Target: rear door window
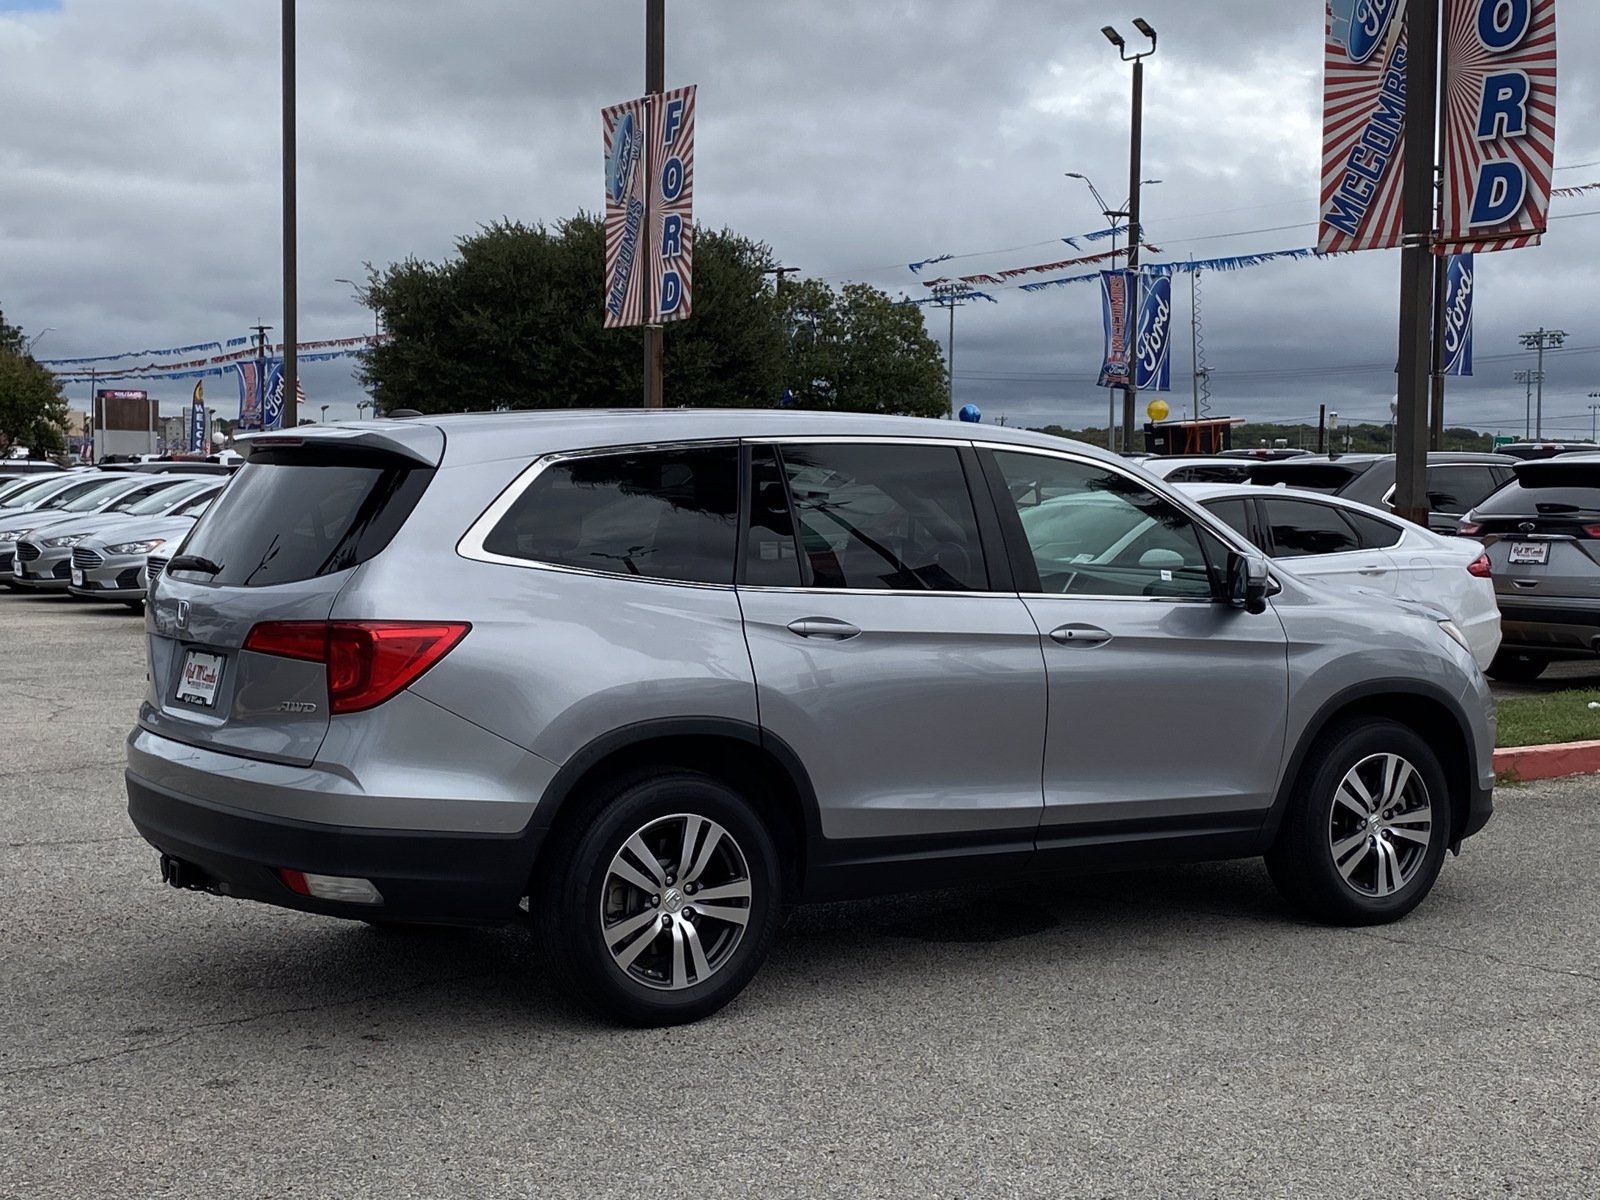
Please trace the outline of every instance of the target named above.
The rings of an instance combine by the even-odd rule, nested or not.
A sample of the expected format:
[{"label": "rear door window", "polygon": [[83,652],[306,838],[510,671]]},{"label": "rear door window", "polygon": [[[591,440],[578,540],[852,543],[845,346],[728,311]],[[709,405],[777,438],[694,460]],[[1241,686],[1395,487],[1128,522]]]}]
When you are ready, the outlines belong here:
[{"label": "rear door window", "polygon": [[1378,549],[1392,547],[1399,542],[1404,532],[1401,527],[1373,516],[1347,509],[1340,512],[1356,528],[1363,549]]},{"label": "rear door window", "polygon": [[432,477],[432,470],[389,457],[307,454],[285,448],[281,450],[258,450],[196,526],[182,551],[211,561],[222,568],[213,575],[187,577],[224,586],[263,587],[307,580],[352,568],[381,552],[404,522]]},{"label": "rear door window", "polygon": [[989,586],[972,500],[958,449],[952,446],[903,444],[829,444],[784,445],[779,451],[784,480],[795,517],[805,587],[911,591],[983,591]]},{"label": "rear door window", "polygon": [[1262,498],[1271,535],[1273,557],[1284,558],[1352,552],[1360,549],[1360,543],[1354,529],[1339,510],[1330,505],[1268,496]]},{"label": "rear door window", "polygon": [[1204,507],[1247,540],[1254,542],[1250,509],[1251,501],[1240,499],[1224,499],[1205,502]]},{"label": "rear door window", "polygon": [[555,461],[539,473],[483,542],[487,553],[538,563],[661,580],[731,585],[734,581],[738,508],[738,449],[731,444],[594,455]]},{"label": "rear door window", "polygon": [[1426,486],[1430,511],[1454,515],[1463,515],[1495,490],[1499,482],[1490,466],[1464,465],[1429,466],[1426,473]]}]

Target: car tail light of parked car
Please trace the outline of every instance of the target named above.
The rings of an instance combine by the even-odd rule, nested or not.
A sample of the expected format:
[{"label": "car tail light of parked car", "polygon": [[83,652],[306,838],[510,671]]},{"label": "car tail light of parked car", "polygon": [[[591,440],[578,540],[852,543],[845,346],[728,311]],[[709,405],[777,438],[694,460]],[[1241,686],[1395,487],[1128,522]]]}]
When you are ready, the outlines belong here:
[{"label": "car tail light of parked car", "polygon": [[470,624],[387,621],[266,622],[252,627],[242,648],[255,653],[319,663],[326,667],[330,712],[337,715],[368,710],[392,698],[443,658],[469,632]]},{"label": "car tail light of parked car", "polygon": [[1487,554],[1481,554],[1468,565],[1468,572],[1475,577],[1488,579],[1492,577],[1491,563]]}]

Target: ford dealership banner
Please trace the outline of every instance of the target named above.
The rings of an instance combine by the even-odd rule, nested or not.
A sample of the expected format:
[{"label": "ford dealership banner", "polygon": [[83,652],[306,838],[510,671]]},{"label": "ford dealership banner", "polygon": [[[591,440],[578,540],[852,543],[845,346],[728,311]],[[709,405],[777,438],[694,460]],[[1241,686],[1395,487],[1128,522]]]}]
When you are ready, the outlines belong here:
[{"label": "ford dealership banner", "polygon": [[1407,47],[1404,16],[1405,0],[1327,0],[1324,70],[1322,174],[1318,247],[1323,253],[1399,247],[1402,233],[1402,183],[1405,141]]}]

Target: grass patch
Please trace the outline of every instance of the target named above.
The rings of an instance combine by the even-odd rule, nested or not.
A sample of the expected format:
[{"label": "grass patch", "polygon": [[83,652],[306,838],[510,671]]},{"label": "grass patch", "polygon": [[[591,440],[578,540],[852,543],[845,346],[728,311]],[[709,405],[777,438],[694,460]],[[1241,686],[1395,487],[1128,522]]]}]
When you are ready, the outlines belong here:
[{"label": "grass patch", "polygon": [[1600,709],[1589,709],[1590,702],[1600,702],[1600,689],[1580,689],[1509,698],[1499,701],[1497,747],[1503,748],[1600,739]]}]

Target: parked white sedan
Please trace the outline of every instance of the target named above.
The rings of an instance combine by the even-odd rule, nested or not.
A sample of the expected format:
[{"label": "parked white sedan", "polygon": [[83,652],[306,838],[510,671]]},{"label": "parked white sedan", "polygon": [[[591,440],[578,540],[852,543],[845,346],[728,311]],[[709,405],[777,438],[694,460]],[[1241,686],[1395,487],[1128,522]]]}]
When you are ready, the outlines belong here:
[{"label": "parked white sedan", "polygon": [[1434,605],[1448,614],[1466,638],[1480,667],[1487,667],[1501,642],[1500,620],[1488,558],[1478,541],[1437,534],[1368,506],[1319,493],[1253,485],[1181,483],[1177,487],[1276,560],[1275,564],[1300,576],[1338,582]]}]

